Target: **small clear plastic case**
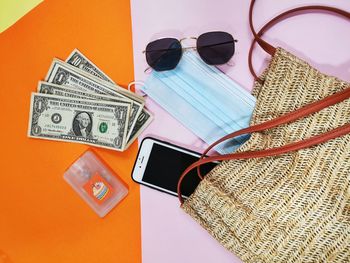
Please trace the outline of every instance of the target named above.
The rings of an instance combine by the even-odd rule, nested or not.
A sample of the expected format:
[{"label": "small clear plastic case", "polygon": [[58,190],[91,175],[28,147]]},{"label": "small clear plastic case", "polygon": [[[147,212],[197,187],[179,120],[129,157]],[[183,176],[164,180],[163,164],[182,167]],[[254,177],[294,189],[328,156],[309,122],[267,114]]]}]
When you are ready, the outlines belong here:
[{"label": "small clear plastic case", "polygon": [[90,150],[88,150],[69,167],[64,174],[64,178],[67,182],[100,217],[103,217],[128,194],[128,190],[124,183],[120,181],[110,169],[106,167],[100,159]]}]

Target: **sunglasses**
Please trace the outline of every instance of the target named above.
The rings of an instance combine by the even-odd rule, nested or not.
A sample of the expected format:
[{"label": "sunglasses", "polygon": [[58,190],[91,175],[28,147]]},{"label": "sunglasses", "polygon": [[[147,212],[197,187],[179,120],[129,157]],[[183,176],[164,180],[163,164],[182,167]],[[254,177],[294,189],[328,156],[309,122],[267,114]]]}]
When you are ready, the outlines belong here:
[{"label": "sunglasses", "polygon": [[[178,64],[181,58],[183,50],[190,49],[196,49],[199,55],[204,62],[210,65],[219,65],[227,63],[232,57],[235,51],[235,42],[237,42],[232,35],[226,32],[216,31],[212,32],[209,32],[202,34],[197,38],[196,37],[184,38],[180,40],[173,38],[164,38],[153,41],[148,44],[144,52],[146,56],[146,61],[150,67],[157,71],[164,71],[174,69]],[[196,40],[196,47],[182,47],[181,42],[186,39],[192,39]]]}]

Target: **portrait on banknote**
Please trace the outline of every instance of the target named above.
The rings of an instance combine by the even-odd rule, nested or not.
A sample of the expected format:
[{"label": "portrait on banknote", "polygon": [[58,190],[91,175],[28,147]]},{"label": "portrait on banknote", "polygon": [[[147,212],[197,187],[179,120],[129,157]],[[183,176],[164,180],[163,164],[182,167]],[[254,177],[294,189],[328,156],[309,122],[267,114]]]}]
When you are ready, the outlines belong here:
[{"label": "portrait on banknote", "polygon": [[81,136],[86,138],[90,138],[91,137],[92,123],[92,119],[89,113],[87,112],[78,112],[75,116],[73,120],[72,128],[73,132],[76,136]]}]

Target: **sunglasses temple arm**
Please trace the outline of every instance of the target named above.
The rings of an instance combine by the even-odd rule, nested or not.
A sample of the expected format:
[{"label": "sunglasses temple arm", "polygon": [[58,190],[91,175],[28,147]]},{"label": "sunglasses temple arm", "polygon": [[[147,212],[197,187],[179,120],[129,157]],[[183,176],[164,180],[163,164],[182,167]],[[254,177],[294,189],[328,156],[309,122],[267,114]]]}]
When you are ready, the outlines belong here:
[{"label": "sunglasses temple arm", "polygon": [[148,66],[144,71],[144,73],[149,73],[151,71],[152,67],[150,66]]}]

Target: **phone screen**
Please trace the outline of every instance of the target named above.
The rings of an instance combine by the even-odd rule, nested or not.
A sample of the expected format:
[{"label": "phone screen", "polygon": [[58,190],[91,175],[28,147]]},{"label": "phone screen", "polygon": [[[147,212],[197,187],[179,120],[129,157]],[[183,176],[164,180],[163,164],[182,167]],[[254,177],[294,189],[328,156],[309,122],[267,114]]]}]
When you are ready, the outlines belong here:
[{"label": "phone screen", "polygon": [[[178,180],[184,170],[190,165],[199,159],[199,158],[183,152],[176,150],[154,143],[148,161],[143,177],[142,181],[167,189],[176,193]],[[181,189],[182,195],[188,197],[193,193],[200,181],[195,168],[188,174],[187,174],[183,181]],[[217,163],[209,163],[201,166],[201,173],[204,175],[217,165]]]}]

